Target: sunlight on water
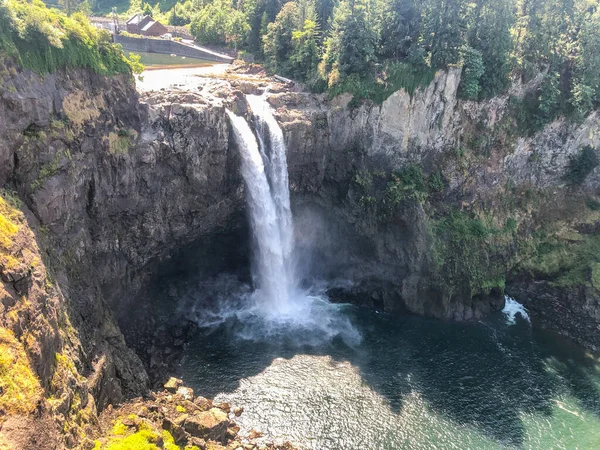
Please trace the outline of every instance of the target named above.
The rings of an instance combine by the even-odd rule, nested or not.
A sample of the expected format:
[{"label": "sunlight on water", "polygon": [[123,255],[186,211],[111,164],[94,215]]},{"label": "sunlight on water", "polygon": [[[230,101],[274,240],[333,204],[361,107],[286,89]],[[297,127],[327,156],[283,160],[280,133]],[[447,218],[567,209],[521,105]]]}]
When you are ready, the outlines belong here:
[{"label": "sunlight on water", "polygon": [[242,381],[239,388],[231,394],[218,395],[217,400],[244,404],[245,412],[238,420],[243,432],[249,433],[251,429],[258,429],[266,434],[266,440],[284,441],[288,440],[315,449],[332,449],[393,448],[403,441],[413,449],[427,449],[441,442],[448,442],[447,448],[463,449],[468,448],[499,448],[475,430],[465,433],[465,429],[431,412],[416,389],[407,394],[399,411],[393,411],[389,402],[363,382],[358,369],[346,361],[338,362],[327,356],[297,355],[290,359],[277,358],[261,373],[256,376]]},{"label": "sunlight on water", "polygon": [[190,344],[182,365],[184,380],[201,394],[244,407],[245,411],[237,420],[245,433],[255,428],[265,433],[264,440],[292,441],[311,449],[551,449],[600,449],[600,368],[598,361],[573,344],[553,334],[533,329],[524,319],[508,325],[502,312],[479,323],[443,322],[416,317],[393,317],[350,306],[343,311],[362,336],[360,344],[348,345],[336,338],[308,348],[298,344],[294,330],[281,332],[277,339],[254,341],[241,339],[235,328],[244,326],[236,319],[200,334]]}]

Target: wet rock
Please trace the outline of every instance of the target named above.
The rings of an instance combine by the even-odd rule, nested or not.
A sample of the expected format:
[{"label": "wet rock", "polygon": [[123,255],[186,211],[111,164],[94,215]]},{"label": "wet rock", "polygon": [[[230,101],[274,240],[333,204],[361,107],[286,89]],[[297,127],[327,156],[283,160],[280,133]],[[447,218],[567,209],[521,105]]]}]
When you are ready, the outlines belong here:
[{"label": "wet rock", "polygon": [[255,439],[259,438],[263,436],[263,433],[254,429],[252,429],[249,434],[248,437],[251,439]]},{"label": "wet rock", "polygon": [[228,440],[232,440],[235,439],[238,434],[240,430],[240,427],[236,425],[234,425],[227,428],[226,435],[226,436]]},{"label": "wet rock", "polygon": [[227,402],[223,402],[221,403],[217,403],[213,404],[213,407],[217,408],[227,413],[229,413],[231,410],[231,404]]},{"label": "wet rock", "polygon": [[194,436],[210,439],[221,442],[225,440],[227,429],[230,423],[226,414],[218,408],[213,408],[208,411],[201,412],[189,417],[185,420],[184,427],[187,432]]},{"label": "wet rock", "polygon": [[194,401],[195,404],[203,411],[207,411],[213,407],[213,405],[212,401],[203,397],[197,397]]}]

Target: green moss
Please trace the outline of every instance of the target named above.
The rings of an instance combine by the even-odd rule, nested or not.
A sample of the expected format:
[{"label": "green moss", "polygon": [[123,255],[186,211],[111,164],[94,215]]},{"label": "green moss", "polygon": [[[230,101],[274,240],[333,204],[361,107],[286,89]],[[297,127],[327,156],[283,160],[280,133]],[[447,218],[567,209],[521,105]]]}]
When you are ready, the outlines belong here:
[{"label": "green moss", "polygon": [[514,232],[516,224],[499,228],[494,226],[489,219],[485,221],[481,218],[471,213],[453,210],[446,216],[434,221],[432,225],[432,232],[434,240],[433,254],[439,274],[445,284],[451,288],[459,288],[466,286],[472,295],[491,293],[495,288],[503,292],[505,285],[506,263],[498,257],[514,239]]},{"label": "green moss", "polygon": [[556,286],[571,287],[586,285],[597,288],[600,284],[598,276],[598,263],[600,263],[600,234],[588,235],[581,235],[577,233],[567,238],[557,233],[549,234],[540,231],[521,244],[521,252],[524,257],[517,267],[534,278],[547,280]]},{"label": "green moss", "polygon": [[67,154],[63,152],[57,152],[54,157],[52,161],[43,165],[40,169],[37,179],[31,184],[31,189],[34,191],[40,189],[45,181],[53,176],[58,172],[59,168],[59,164],[62,157]]},{"label": "green moss", "polygon": [[22,344],[18,341],[10,330],[0,327],[0,409],[10,413],[16,413],[27,414],[32,412],[35,408],[38,401],[41,397],[42,391],[39,381],[33,372],[28,358],[25,352]]}]

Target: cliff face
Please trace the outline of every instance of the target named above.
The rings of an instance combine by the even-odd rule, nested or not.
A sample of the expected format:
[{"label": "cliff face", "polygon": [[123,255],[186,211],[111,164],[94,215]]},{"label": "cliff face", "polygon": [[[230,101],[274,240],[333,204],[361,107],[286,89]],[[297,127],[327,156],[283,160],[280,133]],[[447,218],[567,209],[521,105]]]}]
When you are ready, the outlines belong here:
[{"label": "cliff face", "polygon": [[[196,95],[158,95],[148,100],[153,106],[140,102],[131,80],[124,77],[104,78],[85,71],[60,72],[42,77],[4,63],[0,90],[0,184],[3,205],[8,205],[0,218],[9,225],[2,242],[0,327],[16,339],[8,344],[22,348],[33,373],[40,381],[38,413],[48,418],[47,429],[56,436],[55,423],[68,434],[59,438],[36,441],[37,448],[56,448],[61,439],[70,446],[85,443],[84,435],[96,412],[125,398],[146,393],[149,380],[139,358],[126,345],[113,314],[126,312],[156,262],[207,234],[230,227],[231,214],[240,208],[242,191],[237,169],[237,154],[229,148],[228,125],[222,100],[214,96],[211,103]],[[3,436],[9,448],[28,448],[27,411],[3,411],[11,417],[22,417],[13,424],[0,418]],[[218,93],[221,88],[218,83],[210,88]]]},{"label": "cliff face", "polygon": [[[31,376],[19,388],[41,402],[23,410],[0,406],[0,439],[21,439],[7,443],[8,448],[28,448],[27,431],[33,413],[39,436],[52,435],[48,449],[60,438],[69,446],[82,444],[98,410],[148,390],[149,381],[140,359],[127,346],[114,316],[131,318],[121,322],[128,335],[144,313],[140,294],[157,270],[179,271],[170,256],[183,249],[222,245],[217,237],[243,228],[243,185],[238,169],[238,154],[231,138],[225,108],[248,113],[242,92],[259,93],[267,84],[233,76],[220,80],[201,80],[193,86],[148,93],[141,99],[126,77],[103,78],[82,70],[39,76],[5,63],[0,76],[0,201],[0,347],[10,348],[15,361],[29,367]],[[514,103],[530,86],[516,86],[507,96],[480,103],[457,100],[460,69],[449,69],[413,95],[399,90],[379,106],[366,101],[354,108],[348,95],[332,99],[273,86],[269,99],[285,134],[298,237],[309,272],[331,279],[352,280],[353,286],[343,296],[390,312],[403,311],[460,320],[479,317],[503,305],[502,290],[518,296],[541,322],[590,346],[598,346],[600,266],[596,260],[600,178],[597,168],[575,183],[568,177],[585,146],[600,147],[599,116],[595,113],[578,125],[559,119],[532,136],[518,135]]]},{"label": "cliff face", "polygon": [[[403,91],[397,92],[380,105],[364,102],[358,107],[349,107],[350,96],[341,96],[330,101],[321,96],[285,92],[270,98],[284,129],[289,152],[291,181],[300,211],[307,204],[320,204],[329,226],[318,243],[330,245],[324,253],[337,254],[339,263],[335,275],[352,280],[363,301],[390,311],[406,309],[415,313],[460,320],[476,317],[503,306],[502,290],[524,301],[540,322],[591,347],[600,345],[597,336],[600,293],[592,280],[596,261],[583,247],[595,248],[599,217],[596,206],[600,174],[593,164],[581,179],[574,180],[573,174],[586,146],[595,154],[600,145],[600,123],[597,111],[578,124],[560,118],[531,136],[519,132],[519,101],[528,90],[535,89],[535,80],[528,86],[514,86],[507,95],[480,103],[457,100],[460,68],[437,74],[432,84],[411,96]],[[415,183],[415,167],[424,168]],[[335,267],[336,261],[327,260],[327,267]]]}]

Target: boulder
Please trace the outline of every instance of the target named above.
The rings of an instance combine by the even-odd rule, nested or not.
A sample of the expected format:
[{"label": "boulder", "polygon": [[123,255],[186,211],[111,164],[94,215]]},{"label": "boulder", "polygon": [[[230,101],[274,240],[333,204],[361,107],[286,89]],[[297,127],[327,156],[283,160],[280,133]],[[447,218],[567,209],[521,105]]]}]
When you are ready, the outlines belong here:
[{"label": "boulder", "polygon": [[172,377],[164,384],[164,387],[167,391],[172,393],[176,393],[181,386],[182,386],[183,382],[182,380]]},{"label": "boulder", "polygon": [[175,423],[169,419],[165,418],[162,424],[162,428],[170,432],[173,437],[176,444],[179,445],[183,445],[188,441],[189,435],[181,426]]},{"label": "boulder", "polygon": [[230,424],[226,413],[216,408],[212,408],[208,411],[204,411],[188,417],[185,421],[184,426],[185,430],[193,436],[209,439],[221,442],[225,440],[227,431]]},{"label": "boulder", "polygon": [[193,400],[194,394],[192,389],[184,386],[181,386],[176,390],[176,394],[180,395],[186,400]]},{"label": "boulder", "polygon": [[202,411],[206,411],[210,410],[213,406],[212,401],[203,397],[197,397],[194,401],[194,402]]}]

